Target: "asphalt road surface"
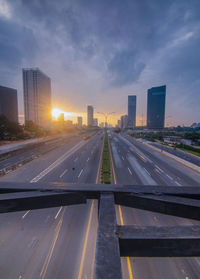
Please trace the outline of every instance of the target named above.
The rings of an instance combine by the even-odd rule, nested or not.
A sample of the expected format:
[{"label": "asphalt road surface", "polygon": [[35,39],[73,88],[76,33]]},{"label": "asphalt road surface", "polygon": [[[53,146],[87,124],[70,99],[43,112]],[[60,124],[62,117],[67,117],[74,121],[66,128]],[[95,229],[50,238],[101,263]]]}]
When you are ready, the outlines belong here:
[{"label": "asphalt road surface", "polygon": [[[97,201],[89,201],[86,205],[82,205],[38,210],[34,210],[23,212],[0,214],[0,278],[11,279],[34,278],[90,278],[86,276],[92,276],[94,268],[95,250],[97,226]],[[56,181],[61,182],[84,183],[96,183],[98,179],[98,174],[99,164],[103,141],[102,135],[96,135],[86,141],[81,139],[70,142],[43,156],[27,164],[15,171],[1,178],[1,181],[26,181],[34,183],[36,180],[42,182]],[[55,161],[59,163],[48,173],[44,177],[40,173]],[[59,161],[59,158],[65,159]]]},{"label": "asphalt road surface", "polygon": [[186,151],[179,150],[177,147],[174,151],[174,148],[162,145],[158,143],[150,142],[147,143],[161,150],[162,152],[163,150],[165,151],[176,156],[180,157],[180,158],[190,162],[198,166],[200,166],[200,157],[194,156],[189,153]]},{"label": "asphalt road surface", "polygon": [[[176,186],[187,185],[196,186],[200,185],[200,175],[189,169],[179,164],[173,160],[165,157],[140,143],[131,140],[129,137],[117,135],[111,132],[109,136],[112,152],[114,171],[114,183],[118,184],[157,185],[167,185]],[[138,278],[147,279],[160,278],[165,279],[180,278],[189,279],[200,278],[200,258],[128,258],[122,258],[122,263],[123,278],[137,279]],[[186,219],[149,212],[137,209],[131,209],[126,207],[116,206],[117,219],[118,224],[127,225],[141,225],[145,226],[149,225],[158,226],[162,225],[167,226],[199,224],[199,222]]]},{"label": "asphalt road surface", "polygon": [[[0,214],[0,278],[10,279],[37,278],[73,278],[80,279],[93,278],[97,227],[98,223],[97,216],[97,201],[91,200],[85,205],[72,206],[12,213]],[[0,181],[33,182],[31,183],[45,182],[99,183],[99,165],[103,142],[102,133],[94,136],[87,141],[77,138],[64,144],[48,153],[12,172],[1,178]],[[110,132],[109,136],[113,162],[114,183],[121,184],[145,184],[154,185],[158,184],[169,185],[199,185],[200,175],[172,160],[163,156],[140,143],[134,143],[129,139]],[[192,259],[180,258],[166,258],[162,259],[156,258],[122,258],[123,278],[140,278],[144,279],[155,278],[190,278],[199,278],[200,270],[200,261],[197,257]],[[199,222],[128,208],[116,206],[118,224],[155,225],[199,224]],[[49,168],[53,162],[53,167]]]}]

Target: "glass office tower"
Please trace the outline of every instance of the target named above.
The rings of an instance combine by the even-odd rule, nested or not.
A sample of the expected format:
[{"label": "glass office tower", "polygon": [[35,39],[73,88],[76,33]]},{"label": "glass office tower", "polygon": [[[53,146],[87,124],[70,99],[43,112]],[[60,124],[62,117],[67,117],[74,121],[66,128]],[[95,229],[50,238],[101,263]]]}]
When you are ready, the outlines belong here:
[{"label": "glass office tower", "polygon": [[152,87],[151,89],[148,89],[147,104],[147,128],[152,129],[162,129],[164,128],[165,116],[165,107],[166,89],[166,85],[162,86],[156,87]]}]

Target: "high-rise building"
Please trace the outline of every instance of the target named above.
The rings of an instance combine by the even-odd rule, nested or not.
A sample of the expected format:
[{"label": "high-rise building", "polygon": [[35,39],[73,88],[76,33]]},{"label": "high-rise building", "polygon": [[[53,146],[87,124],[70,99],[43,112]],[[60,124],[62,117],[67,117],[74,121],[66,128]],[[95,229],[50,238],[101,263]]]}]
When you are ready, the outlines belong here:
[{"label": "high-rise building", "polygon": [[121,124],[121,129],[123,129],[127,128],[128,122],[128,116],[127,115],[123,115],[122,117],[121,115],[121,122],[120,120]]},{"label": "high-rise building", "polygon": [[118,120],[117,123],[117,127],[119,127],[120,129],[121,125],[121,120]]},{"label": "high-rise building", "polygon": [[93,126],[97,127],[98,125],[98,118],[94,118],[93,121]]},{"label": "high-rise building", "polygon": [[80,117],[77,117],[77,123],[79,128],[83,127],[82,126],[82,117],[78,116]]},{"label": "high-rise building", "polygon": [[89,105],[88,104],[87,111],[87,125],[89,126],[93,126],[93,117],[94,111],[93,106]]},{"label": "high-rise building", "polygon": [[129,95],[128,98],[128,120],[127,127],[130,128],[134,128],[136,125],[136,96],[134,95]]},{"label": "high-rise building", "polygon": [[18,111],[17,94],[17,90],[15,89],[10,88],[2,86],[0,86],[0,116],[1,114],[5,116],[6,116],[8,120],[14,122],[18,122]]},{"label": "high-rise building", "polygon": [[162,86],[156,87],[152,87],[151,89],[148,89],[147,106],[147,128],[154,129],[160,129],[164,128],[165,114],[165,107],[166,89],[166,85]]},{"label": "high-rise building", "polygon": [[32,68],[28,69],[23,69],[23,77],[24,99],[25,117],[25,121],[32,121],[36,124],[42,127],[49,127],[51,122],[51,81],[49,77],[42,72],[37,68]]}]

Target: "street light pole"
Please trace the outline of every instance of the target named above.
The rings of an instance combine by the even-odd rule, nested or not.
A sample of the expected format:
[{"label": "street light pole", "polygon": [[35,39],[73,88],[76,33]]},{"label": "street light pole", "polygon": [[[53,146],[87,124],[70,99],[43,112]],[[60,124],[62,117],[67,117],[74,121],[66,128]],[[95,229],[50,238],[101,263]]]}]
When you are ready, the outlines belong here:
[{"label": "street light pole", "polygon": [[105,126],[107,129],[107,124],[109,123],[107,123],[108,117],[108,116],[115,113],[116,112],[103,113],[105,112],[98,112],[96,113],[104,115],[105,119]]}]

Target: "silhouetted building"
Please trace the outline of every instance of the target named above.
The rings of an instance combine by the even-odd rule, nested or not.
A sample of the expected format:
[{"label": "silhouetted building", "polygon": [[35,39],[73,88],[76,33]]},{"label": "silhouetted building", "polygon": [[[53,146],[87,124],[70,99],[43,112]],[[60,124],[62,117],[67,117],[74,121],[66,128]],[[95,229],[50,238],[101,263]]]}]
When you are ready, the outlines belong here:
[{"label": "silhouetted building", "polygon": [[136,97],[135,95],[131,95],[129,96],[128,97],[128,120],[127,127],[130,128],[134,128],[136,125]]},{"label": "silhouetted building", "polygon": [[148,89],[147,108],[147,128],[154,129],[160,129],[164,128],[165,114],[165,107],[166,89],[166,85],[162,86],[156,87],[152,87],[151,89]]},{"label": "silhouetted building", "polygon": [[31,68],[29,69],[23,69],[23,80],[24,96],[25,118],[25,122],[31,120],[36,124],[42,127],[49,127],[51,122],[51,79],[47,76],[37,68]]},{"label": "silhouetted building", "polygon": [[117,123],[117,127],[121,128],[121,120],[118,120]]},{"label": "silhouetted building", "polygon": [[79,128],[83,127],[82,126],[82,117],[77,117],[77,123]]},{"label": "silhouetted building", "polygon": [[123,129],[127,128],[128,120],[128,116],[127,115],[123,115],[122,117],[121,115],[121,122],[120,120],[121,124],[121,129]]},{"label": "silhouetted building", "polygon": [[18,111],[17,94],[17,90],[15,89],[10,88],[2,86],[0,86],[0,115],[2,114],[7,117],[8,120],[14,122],[18,122]]},{"label": "silhouetted building", "polygon": [[64,122],[64,113],[60,113],[59,118],[58,116],[58,121],[63,122]]},{"label": "silhouetted building", "polygon": [[94,111],[93,106],[88,105],[87,110],[87,125],[89,126],[93,126],[93,115]]},{"label": "silhouetted building", "polygon": [[93,126],[96,126],[97,128],[98,124],[98,118],[94,118],[93,121]]}]

